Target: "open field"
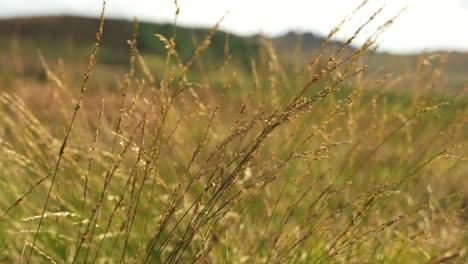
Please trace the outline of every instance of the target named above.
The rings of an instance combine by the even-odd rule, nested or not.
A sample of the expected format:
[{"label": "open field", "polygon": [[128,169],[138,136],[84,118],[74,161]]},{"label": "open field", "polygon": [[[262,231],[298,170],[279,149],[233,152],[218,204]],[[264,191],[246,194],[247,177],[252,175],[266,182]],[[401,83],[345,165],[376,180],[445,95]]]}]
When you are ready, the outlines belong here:
[{"label": "open field", "polygon": [[[467,172],[468,112],[466,54],[445,52],[415,56],[396,56],[373,53],[373,38],[360,47],[350,47],[353,38],[344,43],[323,44],[306,52],[298,44],[293,53],[300,59],[292,61],[280,41],[251,39],[247,41],[212,30],[191,34],[192,44],[186,49],[186,30],[181,41],[175,26],[164,32],[155,32],[147,25],[130,27],[127,46],[106,41],[106,21],[95,24],[96,40],[79,46],[51,43],[52,37],[43,35],[44,39],[24,41],[3,35],[2,50],[0,83],[0,262],[61,263],[425,263],[467,263]],[[139,41],[152,47],[142,53]],[[51,46],[37,51],[34,45]]]}]

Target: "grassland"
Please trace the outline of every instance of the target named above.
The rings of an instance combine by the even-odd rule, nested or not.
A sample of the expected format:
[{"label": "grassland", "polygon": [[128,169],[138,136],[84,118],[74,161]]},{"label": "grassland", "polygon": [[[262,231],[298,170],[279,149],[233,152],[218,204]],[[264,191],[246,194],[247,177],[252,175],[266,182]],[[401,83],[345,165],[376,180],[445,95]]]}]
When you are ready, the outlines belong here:
[{"label": "grassland", "polygon": [[[47,51],[29,58],[13,43],[3,61],[7,66],[1,75],[0,115],[0,261],[39,263],[424,263],[465,263],[467,256],[467,181],[467,111],[466,82],[447,80],[448,53],[423,54],[407,64],[408,72],[384,72],[369,51],[374,44],[372,38],[361,47],[349,48],[353,38],[334,48],[324,45],[310,54],[307,64],[286,62],[267,39],[260,40],[249,59],[236,60],[228,43],[213,49],[223,51],[215,57],[202,57],[212,48],[218,25],[197,41],[192,53],[178,54],[183,42],[177,42],[177,30],[153,37],[162,53],[140,53],[141,29],[136,22],[128,41],[127,64],[100,64],[100,44],[107,37],[101,21],[89,62],[49,59]],[[122,50],[114,50],[106,55],[122,58]],[[399,68],[398,63],[386,60],[384,66]]]}]

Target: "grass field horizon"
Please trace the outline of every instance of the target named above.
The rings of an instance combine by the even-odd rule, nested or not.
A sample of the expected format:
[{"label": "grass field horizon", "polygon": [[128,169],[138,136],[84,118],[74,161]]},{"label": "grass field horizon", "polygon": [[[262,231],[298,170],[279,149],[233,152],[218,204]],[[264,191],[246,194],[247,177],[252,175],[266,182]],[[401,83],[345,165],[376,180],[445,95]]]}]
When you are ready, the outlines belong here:
[{"label": "grass field horizon", "polygon": [[[467,257],[467,117],[467,54],[447,51],[409,56],[377,54],[374,50],[378,37],[394,20],[389,20],[362,45],[354,45],[355,38],[380,12],[374,14],[346,41],[329,43],[341,27],[335,28],[315,46],[305,49],[300,35],[290,44],[261,37],[250,41],[217,31],[222,20],[211,29],[192,31],[172,25],[157,33],[158,28],[136,21],[126,31],[125,44],[106,39],[106,20],[104,11],[94,31],[94,40],[71,40],[67,44],[44,35],[32,40],[2,34],[0,73],[0,253],[0,263],[449,263],[466,263]],[[118,36],[118,28],[109,28],[109,36]]]}]

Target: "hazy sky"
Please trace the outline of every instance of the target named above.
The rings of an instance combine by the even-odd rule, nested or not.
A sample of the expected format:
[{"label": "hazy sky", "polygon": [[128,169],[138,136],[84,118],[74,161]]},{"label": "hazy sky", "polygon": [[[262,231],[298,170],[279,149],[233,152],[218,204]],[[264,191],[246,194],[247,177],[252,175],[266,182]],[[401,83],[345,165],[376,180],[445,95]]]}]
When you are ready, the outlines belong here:
[{"label": "hazy sky", "polygon": [[[181,25],[211,27],[228,11],[230,12],[222,24],[222,29],[243,35],[261,32],[270,36],[280,34],[290,30],[306,32],[310,31],[325,35],[356,7],[360,4],[362,0],[223,0],[178,0],[181,11],[178,20]],[[393,26],[385,32],[380,39],[380,50],[391,51],[400,53],[417,52],[423,50],[451,49],[464,51],[468,51],[468,0],[370,0],[366,8],[360,11],[343,29],[338,38],[343,38],[351,36],[355,29],[375,11],[385,4],[384,10],[377,20],[365,30],[357,42],[362,42],[380,25],[398,13],[402,8],[407,8],[396,21]],[[7,17],[54,14],[69,14],[91,16],[98,16],[102,2],[98,0],[0,0],[0,17]],[[136,16],[141,20],[160,22],[173,22],[175,9],[173,0],[107,0],[107,16],[129,18]]]}]

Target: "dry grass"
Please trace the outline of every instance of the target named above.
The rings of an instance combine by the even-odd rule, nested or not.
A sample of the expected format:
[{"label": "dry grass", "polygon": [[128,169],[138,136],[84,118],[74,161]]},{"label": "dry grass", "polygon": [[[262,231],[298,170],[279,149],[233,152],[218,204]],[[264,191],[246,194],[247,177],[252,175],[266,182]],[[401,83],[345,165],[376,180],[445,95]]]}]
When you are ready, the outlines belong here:
[{"label": "dry grass", "polygon": [[[50,97],[37,105],[26,104],[19,95],[4,92],[0,96],[0,184],[2,191],[0,202],[0,262],[112,263],[116,262],[157,263],[422,263],[463,263],[466,259],[466,170],[466,96],[461,93],[452,97],[437,93],[435,87],[443,84],[443,68],[447,58],[443,54],[430,79],[417,76],[412,94],[400,94],[392,92],[399,84],[399,76],[377,76],[363,66],[361,58],[375,44],[374,36],[358,49],[350,50],[348,46],[366,25],[372,22],[378,11],[347,41],[334,51],[319,50],[298,75],[285,70],[272,46],[264,39],[259,59],[253,58],[249,77],[239,77],[229,55],[229,45],[225,47],[225,59],[214,74],[221,80],[200,82],[190,76],[191,68],[199,66],[199,56],[208,46],[218,24],[209,33],[190,60],[183,62],[178,55],[173,37],[155,35],[166,47],[164,69],[152,69],[137,49],[137,21],[133,39],[129,41],[129,66],[120,83],[120,94],[113,93],[86,95],[90,78],[99,55],[103,18],[79,93],[75,94],[78,84],[67,82],[63,66],[51,67],[41,55],[41,60],[49,80],[44,92]],[[327,41],[338,31],[338,26],[328,36]],[[390,19],[381,29],[392,23]]]}]

